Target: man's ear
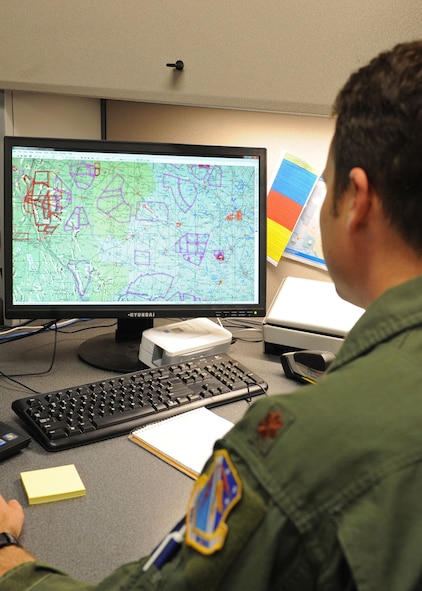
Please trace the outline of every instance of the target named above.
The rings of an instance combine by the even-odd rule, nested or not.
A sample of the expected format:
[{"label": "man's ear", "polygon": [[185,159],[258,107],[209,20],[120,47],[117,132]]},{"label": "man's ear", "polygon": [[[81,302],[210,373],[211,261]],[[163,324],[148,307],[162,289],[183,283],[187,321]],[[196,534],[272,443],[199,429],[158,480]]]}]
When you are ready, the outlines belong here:
[{"label": "man's ear", "polygon": [[373,194],[373,188],[364,169],[356,167],[350,170],[349,177],[350,182],[348,191],[349,197],[348,203],[347,220],[349,229],[355,230],[365,225],[371,209]]}]

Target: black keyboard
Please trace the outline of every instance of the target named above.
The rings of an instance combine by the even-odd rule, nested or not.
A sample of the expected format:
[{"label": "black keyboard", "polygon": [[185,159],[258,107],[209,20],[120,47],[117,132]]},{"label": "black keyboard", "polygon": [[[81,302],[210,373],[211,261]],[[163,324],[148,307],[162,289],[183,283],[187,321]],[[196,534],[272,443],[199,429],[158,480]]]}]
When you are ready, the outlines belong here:
[{"label": "black keyboard", "polygon": [[16,400],[12,404],[12,409],[21,418],[30,434],[48,451],[59,451],[129,433],[137,427],[203,406],[212,407],[266,393],[267,386],[266,382],[243,365],[225,354],[217,354],[188,360],[184,362],[128,373],[108,379]]}]

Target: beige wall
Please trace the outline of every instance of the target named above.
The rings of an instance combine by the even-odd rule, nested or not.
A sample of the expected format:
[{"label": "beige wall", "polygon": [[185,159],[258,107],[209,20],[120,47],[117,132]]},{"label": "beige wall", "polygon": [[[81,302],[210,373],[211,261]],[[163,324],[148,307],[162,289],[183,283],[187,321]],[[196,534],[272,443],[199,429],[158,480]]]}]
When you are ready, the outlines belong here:
[{"label": "beige wall", "polygon": [[100,101],[95,99],[19,91],[5,91],[5,135],[14,135],[34,137],[55,137],[97,139],[101,138],[101,116]]},{"label": "beige wall", "polygon": [[[109,0],[0,0],[0,88],[4,89],[149,102],[311,114],[328,114],[335,94],[351,72],[381,51],[398,42],[420,37],[422,29],[421,0],[263,0]],[[175,72],[165,65],[180,59],[186,64],[183,72]]]},{"label": "beige wall", "polygon": [[[324,167],[328,148],[334,128],[333,119],[326,117],[287,115],[247,111],[204,108],[115,101],[107,101],[107,138],[111,140],[119,139],[134,141],[159,141],[179,143],[200,143],[266,147],[268,156],[268,185],[269,185],[283,151],[289,151],[315,166],[322,172]],[[329,280],[327,272],[308,265],[282,258],[278,266],[267,264],[267,303],[270,303],[283,277],[291,275],[324,280]]]}]

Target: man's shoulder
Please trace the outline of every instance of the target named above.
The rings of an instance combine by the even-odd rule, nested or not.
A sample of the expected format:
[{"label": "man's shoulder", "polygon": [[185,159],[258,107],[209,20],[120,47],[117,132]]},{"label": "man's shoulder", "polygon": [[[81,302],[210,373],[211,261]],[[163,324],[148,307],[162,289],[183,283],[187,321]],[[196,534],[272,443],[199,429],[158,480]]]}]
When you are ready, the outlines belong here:
[{"label": "man's shoulder", "polygon": [[241,456],[245,464],[259,482],[268,482],[270,488],[290,499],[294,505],[301,498],[305,507],[310,495],[317,504],[324,505],[343,495],[351,498],[360,485],[371,486],[367,479],[373,477],[374,481],[393,470],[400,470],[407,460],[410,448],[414,454],[415,463],[422,458],[422,443],[419,426],[422,419],[422,409],[416,408],[414,413],[420,417],[409,417],[408,402],[399,396],[399,383],[388,384],[388,380],[377,381],[371,376],[360,375],[353,372],[339,370],[328,375],[316,385],[306,386],[291,394],[273,395],[255,402],[223,443],[236,454]]}]

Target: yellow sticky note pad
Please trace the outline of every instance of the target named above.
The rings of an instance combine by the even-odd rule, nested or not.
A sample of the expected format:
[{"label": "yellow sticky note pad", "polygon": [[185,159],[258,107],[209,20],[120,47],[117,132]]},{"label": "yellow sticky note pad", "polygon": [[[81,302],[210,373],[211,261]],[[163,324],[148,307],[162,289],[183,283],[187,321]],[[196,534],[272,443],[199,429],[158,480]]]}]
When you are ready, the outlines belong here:
[{"label": "yellow sticky note pad", "polygon": [[21,472],[21,479],[28,498],[29,504],[37,504],[82,496],[86,495],[86,489],[79,475],[75,465],[71,464],[57,467]]}]

